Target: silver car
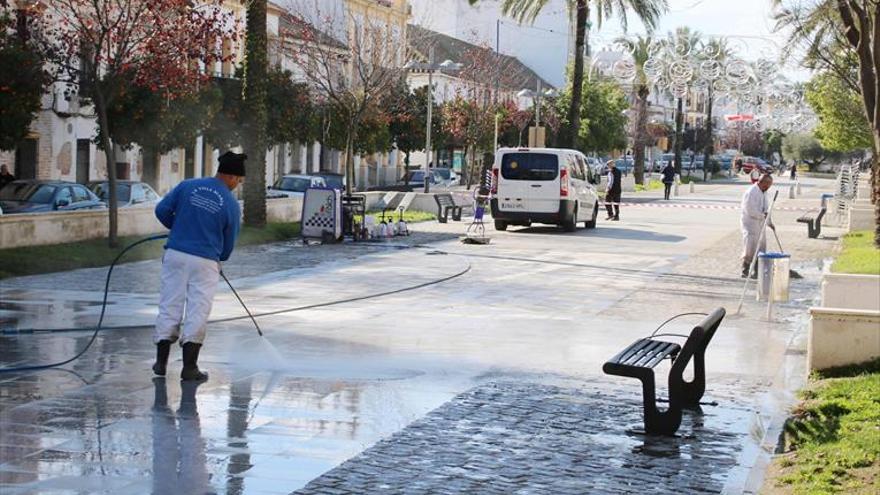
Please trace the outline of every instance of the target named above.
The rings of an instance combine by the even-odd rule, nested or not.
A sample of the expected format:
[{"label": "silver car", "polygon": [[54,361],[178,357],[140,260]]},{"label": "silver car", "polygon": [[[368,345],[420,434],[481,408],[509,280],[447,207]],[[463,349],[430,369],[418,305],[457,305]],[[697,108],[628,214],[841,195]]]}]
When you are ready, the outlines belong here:
[{"label": "silver car", "polygon": [[273,185],[268,187],[268,192],[275,197],[285,196],[286,197],[303,197],[307,189],[312,188],[323,188],[327,187],[323,177],[304,175],[299,174],[297,175],[286,175],[277,180]]},{"label": "silver car", "polygon": [[[145,205],[155,205],[162,199],[149,184],[143,182],[122,180],[117,182],[117,203],[119,207],[127,207]],[[92,181],[87,186],[104,204],[109,204],[109,182],[105,181]]]}]

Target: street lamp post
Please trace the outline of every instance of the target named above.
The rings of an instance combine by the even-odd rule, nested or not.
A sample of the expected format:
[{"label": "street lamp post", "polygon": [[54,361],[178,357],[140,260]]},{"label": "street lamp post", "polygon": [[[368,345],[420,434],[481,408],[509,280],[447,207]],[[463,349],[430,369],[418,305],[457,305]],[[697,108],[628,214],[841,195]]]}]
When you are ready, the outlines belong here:
[{"label": "street lamp post", "polygon": [[429,48],[428,64],[422,64],[415,62],[409,62],[403,67],[408,70],[422,70],[428,73],[427,109],[426,136],[425,150],[426,158],[424,166],[424,193],[429,193],[430,189],[430,165],[432,161],[432,131],[433,109],[433,72],[440,70],[455,72],[461,70],[461,65],[450,60],[447,60],[438,65],[434,61],[434,45]]},{"label": "street lamp post", "polygon": [[523,89],[516,94],[521,98],[533,98],[535,105],[535,116],[534,139],[532,140],[530,131],[530,147],[543,147],[544,143],[541,134],[542,127],[541,126],[541,97],[554,98],[558,95],[556,91],[552,89],[545,91],[543,89],[543,81],[538,77],[536,87],[536,91],[529,89]]},{"label": "street lamp post", "polygon": [[428,63],[429,67],[428,72],[427,111],[426,134],[426,157],[424,169],[424,193],[429,193],[429,186],[430,166],[432,155],[432,121],[433,99],[433,79],[434,53],[434,46],[432,45],[429,50],[429,58]]}]

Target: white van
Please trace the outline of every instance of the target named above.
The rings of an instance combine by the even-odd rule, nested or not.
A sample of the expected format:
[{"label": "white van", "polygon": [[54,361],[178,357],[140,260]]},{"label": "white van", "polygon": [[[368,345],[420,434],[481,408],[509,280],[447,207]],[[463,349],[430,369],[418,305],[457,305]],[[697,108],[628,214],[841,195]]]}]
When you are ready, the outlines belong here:
[{"label": "white van", "polygon": [[600,178],[587,164],[587,158],[577,150],[542,148],[502,148],[497,151],[493,171],[491,208],[496,230],[506,230],[509,224],[527,226],[532,223],[555,224],[570,232],[575,230],[577,223],[584,222],[585,228],[595,228],[599,207],[599,197],[594,186]]}]

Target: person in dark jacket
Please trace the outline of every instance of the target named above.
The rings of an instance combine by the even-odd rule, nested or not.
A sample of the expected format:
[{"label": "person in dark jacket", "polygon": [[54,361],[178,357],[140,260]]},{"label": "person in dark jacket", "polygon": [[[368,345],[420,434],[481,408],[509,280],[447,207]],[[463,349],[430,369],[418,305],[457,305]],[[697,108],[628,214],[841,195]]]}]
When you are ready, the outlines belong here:
[{"label": "person in dark jacket", "polygon": [[664,199],[669,201],[672,187],[675,180],[675,169],[672,163],[670,161],[666,166],[661,172],[663,177],[662,181],[664,185]]},{"label": "person in dark jacket", "polygon": [[5,164],[0,167],[0,188],[3,188],[7,184],[17,179],[15,176],[9,172],[8,168]]},{"label": "person in dark jacket", "polygon": [[790,180],[795,181],[797,178],[797,166],[796,162],[793,162],[790,169]]},{"label": "person in dark jacket", "polygon": [[617,168],[614,160],[609,160],[606,164],[608,168],[607,177],[608,182],[606,189],[606,195],[605,199],[608,216],[605,220],[619,221],[619,216],[621,196],[622,191],[621,180],[621,171]]},{"label": "person in dark jacket", "polygon": [[155,208],[155,216],[170,231],[163,258],[161,274],[159,312],[154,332],[154,342],[157,347],[157,357],[153,369],[155,375],[165,376],[171,344],[179,339],[183,350],[183,367],[180,379],[187,381],[203,381],[209,377],[197,367],[199,352],[206,335],[207,324],[220,275],[220,263],[230,258],[240,227],[240,207],[232,192],[245,178],[244,162],[246,155],[227,152],[219,157],[219,167],[215,177],[188,179],[177,185]]}]

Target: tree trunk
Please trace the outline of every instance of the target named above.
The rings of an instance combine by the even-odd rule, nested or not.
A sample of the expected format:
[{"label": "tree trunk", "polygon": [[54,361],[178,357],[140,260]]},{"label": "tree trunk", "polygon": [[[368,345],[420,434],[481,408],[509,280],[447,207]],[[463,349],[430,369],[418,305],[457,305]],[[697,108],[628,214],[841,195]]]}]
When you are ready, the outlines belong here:
[{"label": "tree trunk", "polygon": [[463,150],[462,159],[462,170],[464,175],[465,183],[467,189],[469,190],[471,185],[470,169],[471,165],[470,160],[470,146],[465,146]]},{"label": "tree trunk", "polygon": [[[872,186],[872,201],[874,201],[875,221],[875,247],[880,248],[880,154],[875,149],[872,163],[872,169],[870,178]],[[874,131],[875,143],[875,147],[880,149],[880,130],[875,126]]]},{"label": "tree trunk", "polygon": [[352,194],[354,186],[354,172],[353,153],[354,131],[353,126],[349,128],[347,135],[345,154],[345,166],[346,188],[346,194],[350,196]]},{"label": "tree trunk", "polygon": [[578,140],[580,123],[580,111],[581,107],[584,76],[584,62],[586,47],[586,29],[589,13],[587,0],[576,0],[576,37],[575,42],[574,65],[572,77],[572,95],[568,113],[569,128],[568,133],[562,143],[564,147],[575,149]]},{"label": "tree trunk", "polygon": [[261,227],[265,226],[267,218],[266,207],[266,156],[267,142],[266,133],[267,119],[266,96],[267,52],[267,32],[266,28],[267,16],[267,0],[251,0],[247,10],[246,65],[244,87],[245,151],[248,156],[247,166],[248,171],[244,189],[244,220],[246,225]]},{"label": "tree trunk", "polygon": [[143,168],[142,181],[150,185],[154,190],[159,191],[158,182],[158,174],[160,158],[158,150],[153,146],[145,146],[142,148]]},{"label": "tree trunk", "polygon": [[637,119],[635,136],[634,141],[634,176],[636,184],[644,184],[645,162],[645,149],[647,142],[647,100],[649,92],[647,86],[641,86],[638,91],[637,110]]},{"label": "tree trunk", "polygon": [[681,175],[682,171],[682,155],[683,133],[683,122],[684,118],[683,113],[683,99],[678,97],[675,119],[675,124],[674,147],[673,145],[675,169],[676,174]]},{"label": "tree trunk", "polygon": [[118,247],[118,199],[116,166],[114,153],[108,133],[110,128],[107,113],[107,105],[103,93],[98,84],[93,84],[94,100],[100,128],[101,142],[105,155],[107,166],[107,175],[109,186],[109,207],[108,211],[109,217],[108,243],[111,248]]},{"label": "tree trunk", "polygon": [[706,106],[707,104],[707,114],[704,139],[706,139],[704,151],[704,180],[707,180],[707,174],[709,170],[715,171],[710,165],[711,155],[714,148],[713,129],[713,124],[712,120],[713,116],[713,90],[712,85],[710,82],[708,89]]}]

